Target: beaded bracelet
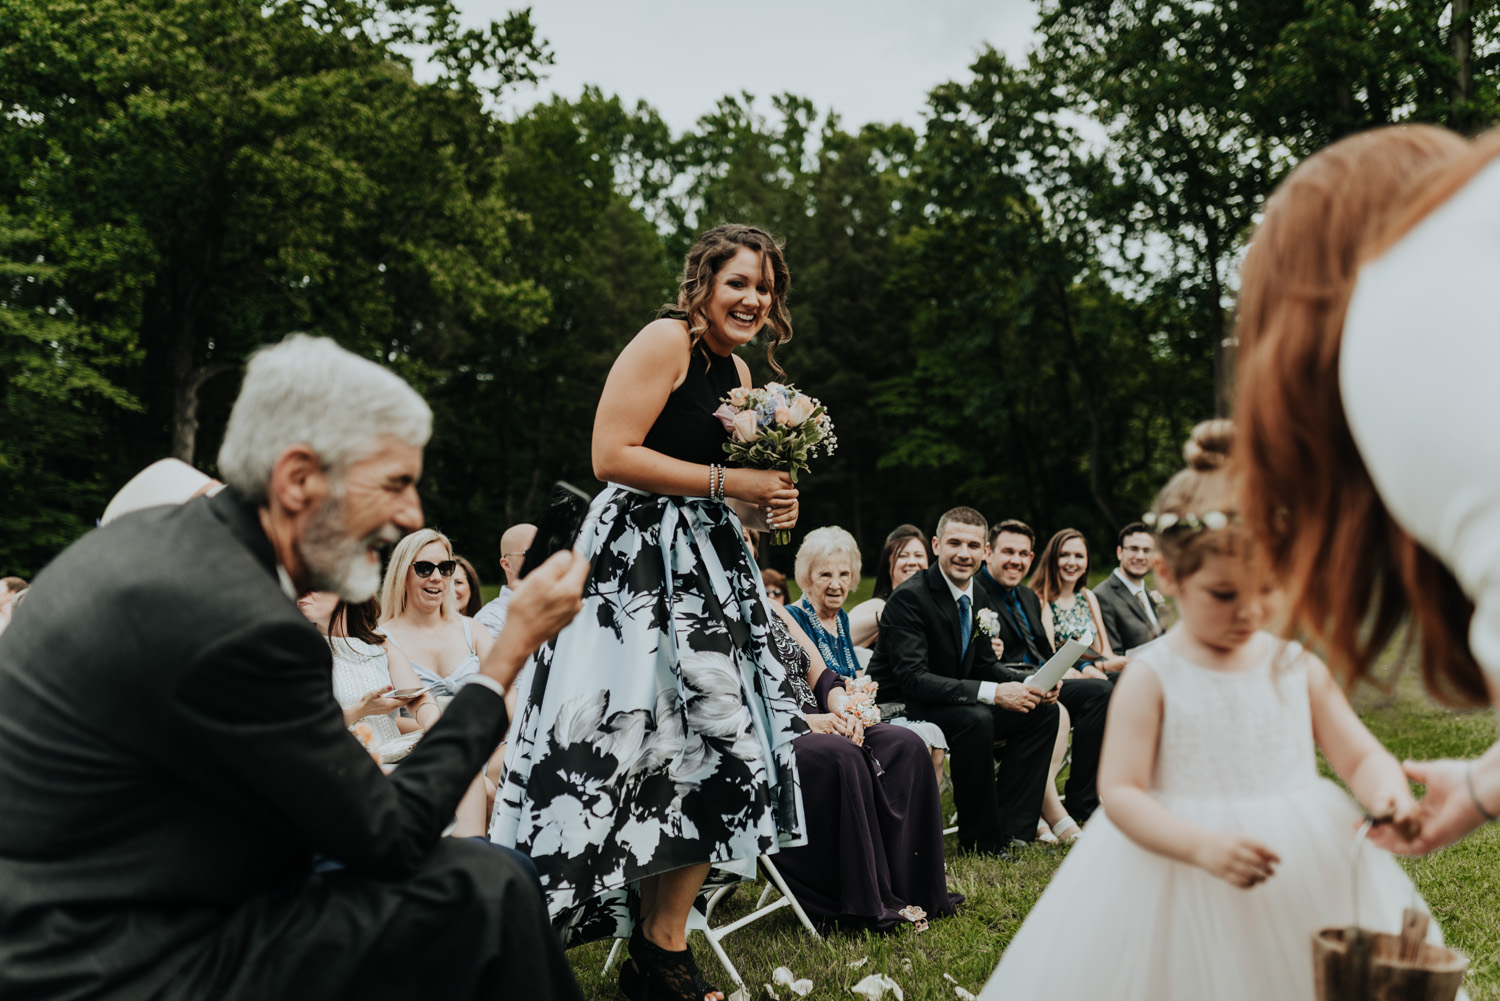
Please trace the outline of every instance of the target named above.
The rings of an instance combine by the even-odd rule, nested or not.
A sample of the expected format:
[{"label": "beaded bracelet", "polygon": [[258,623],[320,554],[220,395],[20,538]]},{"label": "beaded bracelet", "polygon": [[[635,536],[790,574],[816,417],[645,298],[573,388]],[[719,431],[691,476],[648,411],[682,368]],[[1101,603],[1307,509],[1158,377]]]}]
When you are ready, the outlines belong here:
[{"label": "beaded bracelet", "polygon": [[1490,813],[1482,804],[1478,796],[1472,778],[1473,760],[1466,762],[1465,776],[1467,789],[1474,807],[1489,823],[1495,821],[1499,815]]}]

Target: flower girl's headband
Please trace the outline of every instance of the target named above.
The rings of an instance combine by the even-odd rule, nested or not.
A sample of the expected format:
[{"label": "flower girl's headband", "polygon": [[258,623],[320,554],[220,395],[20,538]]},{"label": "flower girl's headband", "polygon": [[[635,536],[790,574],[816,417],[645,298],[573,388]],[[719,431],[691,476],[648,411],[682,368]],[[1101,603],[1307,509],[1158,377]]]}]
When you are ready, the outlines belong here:
[{"label": "flower girl's headband", "polygon": [[1193,532],[1208,530],[1217,531],[1226,528],[1230,523],[1240,521],[1239,515],[1235,513],[1212,510],[1198,514],[1194,513],[1156,512],[1147,512],[1142,517],[1143,522],[1158,532],[1164,532],[1174,529],[1186,529]]}]

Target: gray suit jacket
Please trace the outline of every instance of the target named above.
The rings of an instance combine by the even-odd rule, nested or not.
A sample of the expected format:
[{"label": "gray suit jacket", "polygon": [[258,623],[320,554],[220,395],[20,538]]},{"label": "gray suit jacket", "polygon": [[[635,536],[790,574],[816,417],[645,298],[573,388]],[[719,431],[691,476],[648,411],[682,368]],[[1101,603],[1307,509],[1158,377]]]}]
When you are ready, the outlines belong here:
[{"label": "gray suit jacket", "polygon": [[43,570],[0,645],[0,998],[148,998],[207,947],[222,920],[258,897],[291,891],[305,878],[315,851],[340,859],[352,870],[397,875],[410,871],[436,843],[466,788],[505,733],[504,701],[479,685],[460,693],[439,723],[389,779],[346,729],[331,691],[331,651],[278,585],[274,554],[254,509],[227,490],[215,497],[127,516],[82,538]]},{"label": "gray suit jacket", "polygon": [[1138,598],[1134,596],[1116,574],[1112,574],[1093,591],[1099,603],[1102,620],[1113,652],[1119,655],[1150,642],[1159,635]]}]

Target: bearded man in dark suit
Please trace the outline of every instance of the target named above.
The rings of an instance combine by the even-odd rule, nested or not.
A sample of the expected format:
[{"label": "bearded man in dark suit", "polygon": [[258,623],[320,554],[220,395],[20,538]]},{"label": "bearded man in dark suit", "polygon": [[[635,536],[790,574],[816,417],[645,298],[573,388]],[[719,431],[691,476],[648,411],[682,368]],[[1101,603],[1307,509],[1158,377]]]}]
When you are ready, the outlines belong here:
[{"label": "bearded man in dark suit", "polygon": [[[1034,839],[1058,718],[1055,692],[1043,692],[1021,683],[1027,673],[999,665],[984,626],[993,620],[990,602],[972,580],[985,558],[987,526],[984,517],[972,508],[958,507],[943,514],[932,542],[938,564],[915,574],[892,592],[882,613],[880,632],[868,671],[880,683],[882,698],[905,700],[909,717],[935,722],[949,741],[959,843],[963,849],[1004,856],[1012,843]],[[1002,750],[994,746],[1002,737],[1007,742]]]},{"label": "bearded man in dark suit", "polygon": [[299,592],[330,589],[351,602],[367,599],[379,584],[380,548],[423,524],[416,488],[432,415],[420,397],[395,375],[326,341],[298,335],[253,357],[218,459],[226,489],[216,496],[129,514],[75,543],[38,576],[26,605],[0,641],[0,940],[0,994],[6,1001],[108,999],[248,1001],[350,998],[579,998],[579,994],[526,859],[473,840],[440,837],[464,793],[506,731],[504,691],[530,653],[577,613],[586,566],[569,552],[540,567],[515,595],[506,629],[477,677],[389,779],[346,729],[332,693],[330,649],[293,603]]},{"label": "bearded man in dark suit", "polygon": [[[1046,638],[1039,598],[1033,590],[1022,583],[1034,559],[1035,533],[1021,521],[1005,520],[991,528],[987,562],[975,578],[999,613],[999,637],[1004,644],[1003,661],[1029,674],[1045,663],[1052,653]],[[1112,684],[1098,668],[1071,669],[1062,683],[1059,701],[1069,715],[1072,732],[1072,759],[1064,792],[1068,813],[1079,825],[1085,822],[1098,806],[1097,773]]]}]

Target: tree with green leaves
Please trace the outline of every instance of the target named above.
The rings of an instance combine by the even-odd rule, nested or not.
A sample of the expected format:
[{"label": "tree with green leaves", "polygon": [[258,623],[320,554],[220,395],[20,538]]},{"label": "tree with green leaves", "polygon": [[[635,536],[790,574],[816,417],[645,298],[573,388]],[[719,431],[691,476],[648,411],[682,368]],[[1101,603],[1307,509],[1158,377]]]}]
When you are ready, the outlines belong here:
[{"label": "tree with green leaves", "polygon": [[[64,386],[70,408],[100,407],[98,419],[119,422],[115,458],[128,472],[165,452],[195,460],[206,401],[221,421],[238,366],[253,348],[297,328],[332,335],[356,350],[395,361],[422,380],[423,366],[463,342],[468,327],[502,319],[520,330],[536,326],[545,314],[547,298],[517,272],[506,239],[512,213],[497,193],[502,130],[483,102],[495,89],[533,78],[547,56],[524,12],[482,29],[465,29],[448,0],[334,0],[247,5],[223,0],[0,0],[0,159],[8,168],[0,182],[0,246],[10,291],[0,303],[6,351],[31,378],[3,378],[3,404],[10,421],[23,422],[52,386]],[[6,449],[7,477],[45,477],[49,456]],[[405,50],[428,52],[438,79],[417,83]]]}]

